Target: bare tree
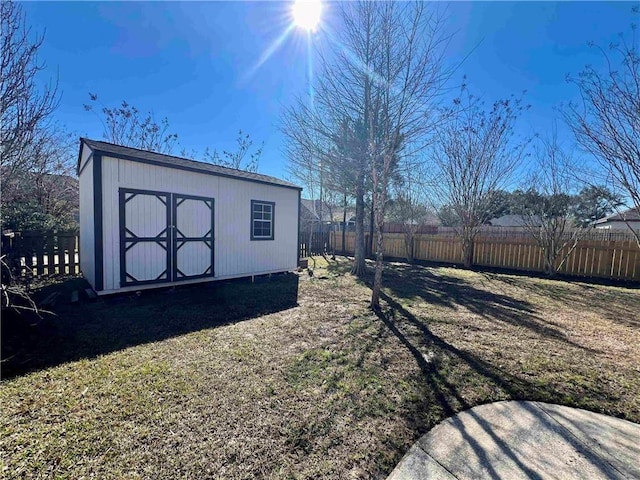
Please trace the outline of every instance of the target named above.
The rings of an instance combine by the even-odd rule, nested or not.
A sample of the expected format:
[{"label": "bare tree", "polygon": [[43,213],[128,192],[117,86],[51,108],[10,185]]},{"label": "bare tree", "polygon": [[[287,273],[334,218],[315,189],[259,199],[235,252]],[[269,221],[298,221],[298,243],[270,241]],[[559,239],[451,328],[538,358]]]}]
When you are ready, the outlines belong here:
[{"label": "bare tree", "polygon": [[[159,121],[155,120],[153,113],[142,114],[136,107],[124,101],[118,106],[111,108],[99,102],[97,94],[89,93],[91,103],[83,105],[86,111],[93,111],[101,121],[104,129],[103,135],[105,140],[112,143],[124,146],[168,154],[172,152],[178,138],[178,134],[169,132],[169,122],[166,117]],[[100,104],[101,117],[94,109],[94,104]]]},{"label": "bare tree", "polygon": [[577,245],[578,241],[587,231],[588,226],[578,224],[575,217],[576,206],[579,198],[576,194],[578,186],[573,173],[575,166],[572,158],[562,148],[558,142],[555,129],[550,139],[542,139],[536,150],[536,160],[533,171],[527,178],[528,189],[522,193],[520,205],[517,211],[521,214],[524,228],[534,239],[542,251],[547,275],[552,277],[560,270]]},{"label": "bare tree", "polygon": [[[89,93],[91,103],[83,105],[86,111],[93,111],[101,121],[104,129],[103,134],[105,140],[116,144],[166,154],[171,154],[178,143],[178,134],[170,132],[169,120],[165,117],[161,121],[156,121],[152,112],[143,115],[136,107],[124,101],[117,107],[108,107],[100,102],[97,95]],[[217,149],[206,149],[201,156],[196,150],[188,150],[184,148],[179,152],[181,156],[194,159],[201,157],[202,161],[230,168],[252,172],[257,172],[260,158],[263,150],[263,144],[254,149],[253,142],[249,134],[240,130],[236,139],[237,149],[233,150],[223,150],[221,155]],[[101,116],[94,109],[94,104],[99,104]]]},{"label": "bare tree", "polygon": [[262,154],[264,143],[252,151],[253,141],[248,133],[244,133],[240,129],[236,139],[237,149],[233,151],[224,149],[221,156],[216,149],[212,150],[206,149],[204,153],[203,160],[210,163],[223,166],[229,168],[251,172],[258,172],[259,160]]},{"label": "bare tree", "polygon": [[286,111],[281,128],[287,140],[287,153],[289,160],[289,170],[305,187],[306,193],[314,198],[323,197],[326,190],[339,191],[342,195],[345,216],[349,197],[355,198],[356,208],[356,244],[352,274],[361,275],[365,273],[364,221],[366,182],[367,177],[365,152],[366,147],[362,138],[361,122],[354,123],[345,119],[336,126],[326,123],[319,109],[312,109],[303,102],[299,100],[297,105]]},{"label": "bare tree", "polygon": [[3,178],[2,189],[2,206],[1,219],[2,227],[17,230],[48,230],[55,229],[72,230],[77,228],[77,217],[79,201],[78,181],[75,177],[74,159],[77,155],[77,137],[73,136],[61,129],[52,127],[39,135],[37,144],[31,146],[30,153],[34,157],[29,170],[15,170],[13,174]]},{"label": "bare tree", "polygon": [[377,4],[362,1],[339,5],[343,26],[330,46],[329,52],[318,52],[320,70],[315,79],[314,103],[310,103],[305,99],[299,99],[294,106],[287,109],[283,118],[282,130],[289,144],[294,144],[307,151],[316,159],[323,159],[325,165],[335,162],[342,162],[336,168],[350,169],[352,182],[351,192],[355,200],[356,218],[356,236],[354,260],[352,273],[363,276],[366,272],[364,237],[365,196],[367,192],[367,179],[371,171],[368,153],[368,120],[372,104],[372,90],[374,82],[373,59],[378,46],[374,40]]},{"label": "bare tree", "polygon": [[57,83],[50,83],[41,88],[38,84],[38,77],[46,66],[38,60],[38,52],[44,39],[43,35],[32,37],[31,30],[26,23],[26,18],[19,3],[3,0],[0,4],[0,41],[2,45],[0,64],[0,164],[3,182],[18,172],[25,172],[31,170],[36,159],[33,155],[33,148],[47,129],[50,117],[58,105]]},{"label": "bare tree", "polygon": [[438,129],[436,146],[433,150],[433,160],[439,171],[437,186],[434,190],[441,205],[448,205],[457,218],[456,231],[462,242],[463,261],[466,269],[472,266],[474,241],[480,227],[490,219],[491,211],[487,206],[492,203],[492,196],[510,182],[516,169],[520,165],[525,153],[526,141],[518,143],[515,138],[513,127],[523,107],[520,99],[516,98],[496,101],[487,111],[482,102],[468,92],[467,88],[463,87],[463,98],[455,100],[452,107],[446,109],[444,115],[449,119]]},{"label": "bare tree", "polygon": [[[309,213],[305,212],[305,209],[301,209],[303,216],[301,219],[301,234],[306,235],[306,239],[309,250],[313,242],[314,231],[320,219],[318,216],[315,208],[317,199],[322,199],[322,188],[321,190],[322,179],[321,164],[316,157],[315,152],[319,151],[319,148],[312,148],[302,142],[288,142],[286,145],[286,150],[289,160],[288,170],[293,179],[302,185],[306,196],[310,198],[313,202],[313,207]],[[315,268],[315,260],[312,255],[311,257]]]},{"label": "bare tree", "polygon": [[393,196],[388,213],[389,220],[402,225],[405,246],[406,258],[409,263],[414,263],[414,243],[416,233],[430,220],[436,217],[428,206],[428,183],[424,180],[429,177],[425,164],[422,160],[411,157],[403,161],[396,176],[392,182],[391,192]]},{"label": "bare tree", "polygon": [[428,11],[424,3],[402,4],[389,2],[376,4],[372,12],[372,39],[376,47],[368,65],[372,80],[368,87],[370,99],[364,120],[367,127],[367,155],[371,172],[372,204],[376,235],[375,244],[375,268],[371,302],[371,309],[378,309],[382,280],[384,250],[382,228],[384,223],[391,179],[401,158],[412,153],[424,145],[436,122],[436,100],[445,79],[442,58],[447,38],[442,33],[442,20],[437,10]]},{"label": "bare tree", "polygon": [[[364,227],[365,197],[370,190],[376,233],[376,265],[371,303],[371,308],[378,309],[384,256],[381,228],[384,220],[391,176],[401,158],[422,146],[435,121],[435,101],[445,78],[442,68],[442,52],[447,39],[441,34],[441,19],[437,11],[429,12],[423,3],[361,2],[345,3],[341,8],[343,27],[330,55],[321,55],[322,66],[315,90],[315,103],[313,107],[301,102],[287,112],[283,131],[290,140],[314,148],[315,144],[309,138],[308,131],[321,136],[332,146],[339,146],[340,155],[333,156],[345,161],[342,167],[351,166],[356,210],[356,244],[353,273],[362,274],[365,270]],[[329,152],[320,150],[317,155],[331,159]]]},{"label": "bare tree", "polygon": [[[581,97],[581,102],[568,104],[563,113],[566,121],[573,131],[579,145],[594,156],[607,173],[611,181],[629,197],[633,206],[640,212],[640,56],[638,49],[636,26],[632,25],[630,41],[622,35],[618,44],[611,45],[608,51],[599,46],[591,45],[601,53],[604,63],[604,69],[600,70],[593,66],[588,66],[576,77],[568,77],[568,81],[578,87]],[[640,231],[632,230],[637,242],[640,247]],[[638,14],[638,7],[634,7],[633,13]]]},{"label": "bare tree", "polygon": [[0,180],[2,184],[2,226],[13,228],[41,228],[72,227],[75,222],[73,212],[77,207],[77,182],[73,177],[73,153],[69,153],[70,135],[51,119],[59,99],[55,82],[39,86],[39,78],[46,66],[37,58],[44,39],[42,35],[33,36],[20,5],[16,3],[4,1],[0,4],[0,35],[2,46],[0,73]]}]

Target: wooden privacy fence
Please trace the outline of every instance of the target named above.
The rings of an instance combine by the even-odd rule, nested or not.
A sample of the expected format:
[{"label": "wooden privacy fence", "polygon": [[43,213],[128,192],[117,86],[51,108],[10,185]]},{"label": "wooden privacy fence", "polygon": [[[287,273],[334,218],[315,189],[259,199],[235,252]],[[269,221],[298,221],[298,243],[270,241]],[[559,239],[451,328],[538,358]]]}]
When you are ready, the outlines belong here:
[{"label": "wooden privacy fence", "polygon": [[329,239],[330,232],[327,231],[323,232],[314,232],[311,238],[311,242],[309,242],[310,238],[309,232],[301,231],[299,236],[300,252],[300,258],[304,258],[313,255],[322,255],[330,251],[330,237]]},{"label": "wooden privacy fence", "polygon": [[[640,281],[640,249],[634,240],[605,241],[588,239],[579,241],[576,248],[571,252],[559,270],[561,274],[622,280]],[[478,236],[474,244],[473,264],[477,266],[504,268],[523,271],[544,272],[545,268],[542,250],[533,239],[521,236],[509,237]],[[429,235],[415,235],[413,246],[414,258],[418,260],[459,264],[463,263],[461,244],[459,239],[451,236]],[[384,234],[385,258],[406,258],[404,234]],[[353,254],[355,243],[355,233],[347,232],[345,240],[345,250],[342,249],[342,235],[332,233],[331,244],[335,251]]]},{"label": "wooden privacy fence", "polygon": [[7,255],[7,263],[13,268],[15,273],[20,275],[31,274],[35,276],[45,276],[59,274],[79,274],[79,239],[76,232],[22,232],[12,237],[2,235],[2,255]]}]

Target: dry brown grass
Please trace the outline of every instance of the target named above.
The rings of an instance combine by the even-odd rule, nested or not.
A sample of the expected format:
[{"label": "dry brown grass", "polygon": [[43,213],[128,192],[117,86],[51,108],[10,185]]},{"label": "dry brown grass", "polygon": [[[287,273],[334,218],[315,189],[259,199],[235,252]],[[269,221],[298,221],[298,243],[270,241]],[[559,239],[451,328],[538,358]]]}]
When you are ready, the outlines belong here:
[{"label": "dry brown grass", "polygon": [[[383,311],[377,315],[368,310],[369,288],[348,274],[345,259],[316,269],[314,278],[300,275],[298,306],[228,324],[199,323],[198,317],[222,317],[232,309],[228,303],[205,304],[212,287],[187,290],[188,299],[162,294],[119,302],[103,301],[65,310],[75,322],[109,321],[109,314],[124,316],[125,321],[137,322],[145,316],[154,315],[161,321],[190,318],[191,326],[175,335],[157,334],[142,342],[112,342],[124,348],[113,348],[66,363],[46,361],[33,372],[19,375],[0,384],[0,469],[7,478],[257,478],[384,478],[416,439],[449,414],[480,404],[505,399],[541,400],[585,408],[640,422],[640,295],[637,290],[498,274],[485,274],[447,268],[412,267],[392,263],[387,274]],[[268,289],[274,299],[288,280],[275,280],[267,285],[238,284],[231,287],[242,298],[253,298]],[[94,330],[84,330],[83,342],[104,341]]]}]

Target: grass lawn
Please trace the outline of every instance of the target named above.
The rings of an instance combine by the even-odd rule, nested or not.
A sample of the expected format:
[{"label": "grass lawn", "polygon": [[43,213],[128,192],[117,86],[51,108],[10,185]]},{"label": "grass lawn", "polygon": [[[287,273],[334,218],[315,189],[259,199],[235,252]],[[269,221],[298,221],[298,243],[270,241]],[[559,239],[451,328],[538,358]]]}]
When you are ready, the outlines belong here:
[{"label": "grass lawn", "polygon": [[[0,397],[0,477],[16,478],[385,478],[416,439],[447,416],[479,404],[508,399],[539,400],[584,408],[640,423],[640,292],[634,289],[456,269],[390,264],[385,275],[384,308],[377,316],[367,308],[371,289],[348,274],[348,261],[341,259],[318,267],[312,279],[306,274],[277,276],[255,283],[229,282],[125,296],[56,307],[59,316],[22,329],[3,325],[3,369]],[[78,280],[47,287],[69,291]]]}]

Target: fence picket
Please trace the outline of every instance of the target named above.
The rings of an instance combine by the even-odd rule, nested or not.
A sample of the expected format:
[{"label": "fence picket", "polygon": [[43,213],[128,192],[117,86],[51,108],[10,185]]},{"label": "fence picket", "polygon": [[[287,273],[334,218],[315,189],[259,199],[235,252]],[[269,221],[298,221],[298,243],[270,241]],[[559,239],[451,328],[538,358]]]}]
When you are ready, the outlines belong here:
[{"label": "fence picket", "polygon": [[52,235],[48,235],[45,240],[47,256],[47,275],[53,275],[56,273],[56,269],[55,264],[56,264],[55,249],[56,249],[55,242],[55,237]]}]

